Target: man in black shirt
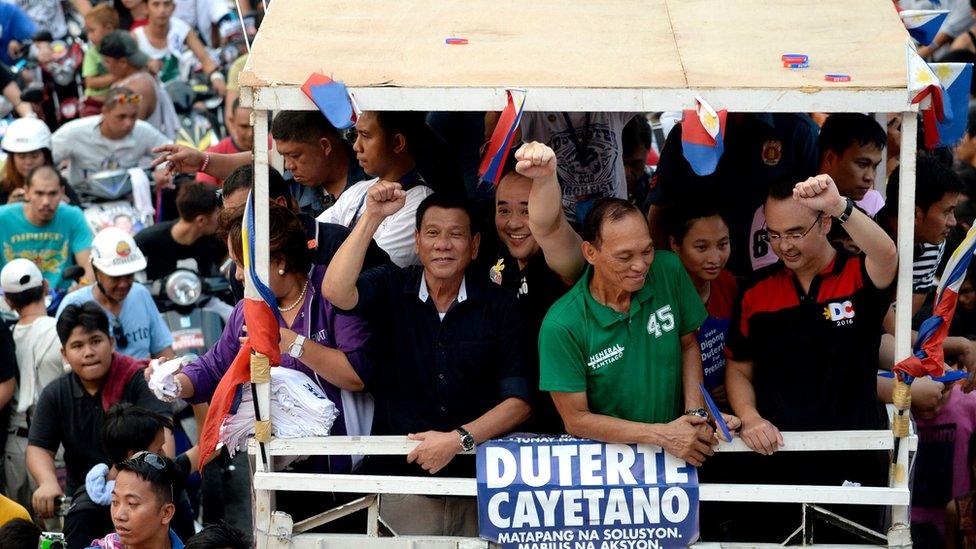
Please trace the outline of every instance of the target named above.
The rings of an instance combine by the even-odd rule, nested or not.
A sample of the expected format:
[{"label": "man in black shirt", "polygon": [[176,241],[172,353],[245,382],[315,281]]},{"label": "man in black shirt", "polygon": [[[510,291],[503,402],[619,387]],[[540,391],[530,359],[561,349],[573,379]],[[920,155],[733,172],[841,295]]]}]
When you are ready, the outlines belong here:
[{"label": "man in black shirt", "polygon": [[[532,142],[524,145],[515,153],[495,191],[495,228],[499,242],[494,253],[485,255],[491,264],[478,267],[486,269],[489,280],[513,291],[526,314],[526,328],[531,340],[536,341],[543,320],[551,305],[577,281],[585,266],[581,250],[581,239],[568,222],[563,212],[560,187],[557,178],[557,159],[553,150],[545,144]],[[532,418],[520,430],[537,433],[564,433],[564,427],[548,392],[538,391],[538,365],[537,348],[532,345],[526,358],[533,375],[532,380],[535,393]]]},{"label": "man in black shirt", "polygon": [[[102,444],[101,430],[104,414],[111,405],[117,402],[128,402],[170,417],[169,406],[159,401],[150,391],[140,370],[146,363],[114,352],[115,345],[110,333],[108,317],[96,303],[88,302],[81,305],[68,305],[58,318],[57,328],[64,358],[73,370],[45,387],[38,401],[29,431],[27,458],[28,469],[39,486],[33,495],[33,508],[43,518],[54,516],[55,499],[63,495],[55,472],[54,457],[60,445],[65,449],[64,458],[67,470],[67,494],[84,485],[86,475],[94,465],[109,461]],[[174,448],[171,432],[167,431],[165,446],[169,455],[173,455]]]},{"label": "man in black shirt", "polygon": [[227,248],[215,236],[221,201],[213,188],[202,183],[193,182],[182,185],[177,193],[176,204],[180,216],[177,220],[160,223],[143,229],[134,238],[140,249],[144,251],[147,260],[146,277],[151,280],[163,278],[179,268],[185,268],[197,273],[202,277],[213,276],[216,267],[227,255]]},{"label": "man in black shirt", "polygon": [[[820,175],[794,185],[783,184],[772,187],[764,206],[768,229],[766,240],[781,262],[758,273],[757,280],[743,292],[731,322],[727,347],[730,353],[726,375],[726,386],[730,405],[742,421],[741,439],[764,458],[753,458],[737,472],[736,482],[840,485],[846,480],[869,486],[885,485],[884,457],[871,452],[780,454],[783,439],[780,430],[798,431],[884,429],[888,422],[877,396],[877,371],[882,319],[890,299],[898,263],[896,245],[874,221],[853,206],[853,199],[841,196],[830,176]],[[761,513],[752,508],[739,524],[748,524],[749,541],[782,541],[794,528],[799,519],[800,508],[777,505]],[[863,253],[857,256],[832,247],[826,237],[833,223],[839,223]],[[856,508],[834,510],[870,528],[879,529],[879,517],[871,507],[851,506]],[[836,534],[825,527],[818,534]]]},{"label": "man in black shirt", "polygon": [[[422,265],[404,269],[391,265],[360,272],[368,244],[379,224],[404,206],[406,194],[398,183],[380,182],[369,189],[365,213],[332,260],[322,284],[323,294],[336,306],[367,318],[381,341],[378,347],[385,351],[375,372],[375,386],[370,388],[377,400],[374,433],[405,435],[420,442],[406,459],[431,474],[474,476],[474,460],[455,459],[460,452],[474,449],[475,444],[508,433],[528,417],[532,392],[525,359],[530,339],[514,295],[477,276],[467,276],[466,268],[477,255],[480,239],[472,226],[471,208],[461,199],[433,193],[418,206],[415,241]],[[477,535],[475,502],[461,498],[432,499],[419,496],[384,498],[381,514],[388,525],[400,535]],[[387,474],[408,465],[395,462],[381,468]],[[407,468],[406,474],[424,474],[415,468]]]}]

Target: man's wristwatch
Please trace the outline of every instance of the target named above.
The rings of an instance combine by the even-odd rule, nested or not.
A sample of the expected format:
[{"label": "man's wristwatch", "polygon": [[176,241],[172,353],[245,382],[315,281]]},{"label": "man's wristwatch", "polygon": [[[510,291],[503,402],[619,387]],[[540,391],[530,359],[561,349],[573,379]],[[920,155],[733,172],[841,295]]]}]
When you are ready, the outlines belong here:
[{"label": "man's wristwatch", "polygon": [[845,223],[849,219],[853,212],[854,208],[854,201],[849,197],[844,197],[846,201],[846,205],[844,211],[840,215],[836,216],[837,221],[841,224]]},{"label": "man's wristwatch", "polygon": [[684,411],[684,415],[696,416],[707,419],[709,416],[707,411],[703,408],[698,408],[696,409],[691,409]]},{"label": "man's wristwatch", "polygon": [[467,452],[475,448],[475,440],[473,436],[465,429],[462,427],[460,427],[455,430],[460,436],[460,445],[463,451]]},{"label": "man's wristwatch", "polygon": [[290,346],[289,349],[288,354],[292,357],[296,359],[300,358],[304,354],[304,349],[303,347],[306,340],[306,337],[302,335],[297,335],[296,338]]}]

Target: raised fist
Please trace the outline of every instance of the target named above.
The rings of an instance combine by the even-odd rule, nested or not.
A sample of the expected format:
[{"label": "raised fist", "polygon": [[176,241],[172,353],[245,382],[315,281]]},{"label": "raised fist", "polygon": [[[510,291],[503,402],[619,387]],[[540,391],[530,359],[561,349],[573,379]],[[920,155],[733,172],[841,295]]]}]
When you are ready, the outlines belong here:
[{"label": "raised fist", "polygon": [[381,180],[368,189],[367,193],[366,210],[367,214],[385,218],[399,211],[405,205],[406,192],[399,183],[383,181]]},{"label": "raised fist", "polygon": [[542,143],[533,141],[525,144],[520,147],[514,155],[517,161],[516,170],[519,174],[532,179],[539,179],[555,175],[556,169],[556,157],[554,151],[548,146]]},{"label": "raised fist", "polygon": [[836,185],[830,176],[825,174],[819,174],[795,185],[793,191],[793,198],[799,203],[815,211],[819,211],[835,217],[843,213],[846,203],[840,195]]}]

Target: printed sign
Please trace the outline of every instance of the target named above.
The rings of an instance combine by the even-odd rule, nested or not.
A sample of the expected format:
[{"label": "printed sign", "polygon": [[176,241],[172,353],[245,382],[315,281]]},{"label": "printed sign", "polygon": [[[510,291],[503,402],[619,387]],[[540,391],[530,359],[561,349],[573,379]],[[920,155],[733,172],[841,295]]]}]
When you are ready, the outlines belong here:
[{"label": "printed sign", "polygon": [[509,438],[486,442],[477,448],[479,531],[481,537],[513,549],[591,549],[685,547],[698,539],[698,485],[696,469],[656,446],[646,445],[608,444],[572,438]]}]

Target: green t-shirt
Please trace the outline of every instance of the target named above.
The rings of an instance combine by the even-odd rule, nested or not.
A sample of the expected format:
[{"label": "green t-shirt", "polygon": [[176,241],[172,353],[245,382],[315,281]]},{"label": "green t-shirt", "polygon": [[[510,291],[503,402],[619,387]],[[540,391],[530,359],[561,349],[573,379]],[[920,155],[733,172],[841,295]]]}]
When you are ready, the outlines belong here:
[{"label": "green t-shirt", "polygon": [[[82,69],[82,77],[86,78],[94,76],[102,76],[108,74],[107,70],[104,65],[101,54],[98,52],[98,48],[92,44],[90,44],[84,55]],[[105,95],[109,91],[110,87],[98,88],[85,87],[85,97],[94,97],[99,98]]]},{"label": "green t-shirt", "polygon": [[586,392],[590,411],[623,419],[647,423],[667,423],[680,415],[683,396],[680,336],[695,332],[708,315],[680,260],[671,252],[657,251],[643,287],[633,295],[629,313],[619,313],[595,300],[588,287],[594,271],[590,267],[572,289],[552,306],[544,319],[539,336],[540,390],[560,392]]}]

